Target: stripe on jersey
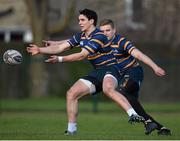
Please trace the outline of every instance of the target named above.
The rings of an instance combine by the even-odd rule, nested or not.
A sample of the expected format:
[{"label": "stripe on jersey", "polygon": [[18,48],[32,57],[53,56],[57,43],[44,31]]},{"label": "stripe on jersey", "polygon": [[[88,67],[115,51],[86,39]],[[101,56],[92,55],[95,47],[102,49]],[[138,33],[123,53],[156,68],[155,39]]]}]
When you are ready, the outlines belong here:
[{"label": "stripe on jersey", "polygon": [[98,64],[96,64],[97,66],[102,65],[108,62],[115,60],[113,57],[112,59],[105,61],[102,62]]},{"label": "stripe on jersey", "polygon": [[127,64],[124,68],[127,68],[133,65],[136,61],[135,58],[131,63]]},{"label": "stripe on jersey", "polygon": [[104,43],[97,39],[92,39],[89,41],[92,41],[99,44],[103,47],[104,45]]},{"label": "stripe on jersey", "polygon": [[133,47],[129,49],[128,53],[131,54],[132,50],[136,48],[134,45]]},{"label": "stripe on jersey", "polygon": [[93,53],[95,52],[92,48],[86,45],[87,46],[82,47],[88,50],[88,52]]},{"label": "stripe on jersey", "polygon": [[121,38],[120,39],[117,44],[118,44],[119,47],[121,43],[125,38],[123,37]]},{"label": "stripe on jersey", "polygon": [[91,56],[88,57],[89,60],[93,60],[103,56],[105,55],[109,55],[112,54],[112,51],[108,52],[110,53],[102,53],[97,55]]},{"label": "stripe on jersey", "polygon": [[126,50],[128,45],[130,42],[131,41],[126,41],[125,45],[124,46],[124,50]]},{"label": "stripe on jersey", "polygon": [[117,45],[111,45],[111,47],[115,48],[119,48],[119,46]]},{"label": "stripe on jersey", "polygon": [[116,62],[120,63],[125,61],[129,59],[131,56],[130,55],[127,57],[122,59],[118,59],[118,61]]}]

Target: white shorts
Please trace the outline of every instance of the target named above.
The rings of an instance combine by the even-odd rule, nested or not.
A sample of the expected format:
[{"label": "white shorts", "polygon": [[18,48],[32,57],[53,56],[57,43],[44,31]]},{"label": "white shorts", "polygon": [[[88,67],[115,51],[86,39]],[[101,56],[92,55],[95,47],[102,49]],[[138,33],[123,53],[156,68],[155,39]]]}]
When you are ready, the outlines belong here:
[{"label": "white shorts", "polygon": [[78,79],[85,84],[89,89],[89,93],[92,94],[96,92],[96,87],[95,86],[91,81],[84,79],[80,78],[82,79]]},{"label": "white shorts", "polygon": [[[89,93],[92,94],[96,92],[96,87],[95,86],[91,81],[81,78],[82,79],[78,79],[85,84],[89,89]],[[107,74],[103,77],[105,78],[106,77],[112,77],[114,79],[116,86],[115,86],[116,88],[118,86],[118,82],[116,78],[111,74]]]},{"label": "white shorts", "polygon": [[107,74],[103,77],[105,78],[106,77],[112,77],[114,79],[116,86],[115,87],[119,86],[118,85],[118,80],[115,78],[117,77],[115,77],[111,74]]}]

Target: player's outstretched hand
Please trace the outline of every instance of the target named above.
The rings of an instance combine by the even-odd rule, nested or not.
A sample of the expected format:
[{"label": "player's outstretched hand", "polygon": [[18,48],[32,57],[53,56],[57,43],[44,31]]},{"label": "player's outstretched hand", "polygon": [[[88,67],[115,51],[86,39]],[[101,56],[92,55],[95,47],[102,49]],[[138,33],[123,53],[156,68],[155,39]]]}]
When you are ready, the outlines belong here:
[{"label": "player's outstretched hand", "polygon": [[45,61],[45,62],[50,63],[55,63],[60,62],[58,60],[58,56],[57,55],[54,55],[50,56],[50,58],[46,60]]},{"label": "player's outstretched hand", "polygon": [[45,47],[53,45],[57,45],[58,44],[57,41],[44,40],[42,42],[44,43]]},{"label": "player's outstretched hand", "polygon": [[30,44],[29,47],[26,48],[27,52],[31,54],[31,55],[35,55],[40,53],[39,47],[38,46],[34,44]]},{"label": "player's outstretched hand", "polygon": [[166,71],[162,69],[163,68],[157,67],[158,68],[154,69],[155,74],[159,76],[163,76],[167,73],[164,72]]}]

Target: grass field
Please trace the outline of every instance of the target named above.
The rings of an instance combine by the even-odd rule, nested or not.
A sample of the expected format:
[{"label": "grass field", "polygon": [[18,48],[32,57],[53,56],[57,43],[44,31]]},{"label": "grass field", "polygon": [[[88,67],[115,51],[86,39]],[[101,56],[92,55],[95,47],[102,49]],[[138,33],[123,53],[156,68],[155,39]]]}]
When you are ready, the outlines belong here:
[{"label": "grass field", "polygon": [[172,140],[176,140],[180,139],[180,104],[144,104],[147,111],[154,117],[159,121],[171,129],[172,129],[172,136],[158,136],[156,130],[150,135],[144,135],[144,128],[142,124],[138,124],[132,125],[127,122],[128,118],[124,112],[118,108],[116,104],[112,103],[111,101],[107,102],[99,102],[98,107],[99,112],[95,113],[91,111],[93,111],[93,104],[91,101],[81,100],[79,107],[78,130],[78,134],[74,136],[64,136],[63,132],[66,128],[67,125],[66,112],[65,110],[66,106],[65,100],[58,98],[45,98],[41,99],[36,99],[14,100],[1,100],[0,127],[0,139],[3,140],[40,140],[38,139],[45,140],[99,140]]}]

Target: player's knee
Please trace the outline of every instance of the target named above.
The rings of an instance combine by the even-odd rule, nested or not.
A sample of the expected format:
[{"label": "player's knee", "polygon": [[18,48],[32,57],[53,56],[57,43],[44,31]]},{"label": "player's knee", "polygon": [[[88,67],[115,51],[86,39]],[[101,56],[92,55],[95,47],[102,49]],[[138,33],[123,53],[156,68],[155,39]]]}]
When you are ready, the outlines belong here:
[{"label": "player's knee", "polygon": [[75,92],[71,89],[70,89],[67,91],[66,98],[67,96],[67,100],[75,100],[76,98],[77,97]]},{"label": "player's knee", "polygon": [[72,100],[70,101],[74,100],[77,100],[83,96],[83,92],[79,89],[74,89],[72,88],[68,90],[66,95],[67,99],[68,100]]},{"label": "player's knee", "polygon": [[104,87],[103,88],[103,93],[106,95],[111,97],[112,94],[113,96],[114,89],[112,87],[108,86]]}]

